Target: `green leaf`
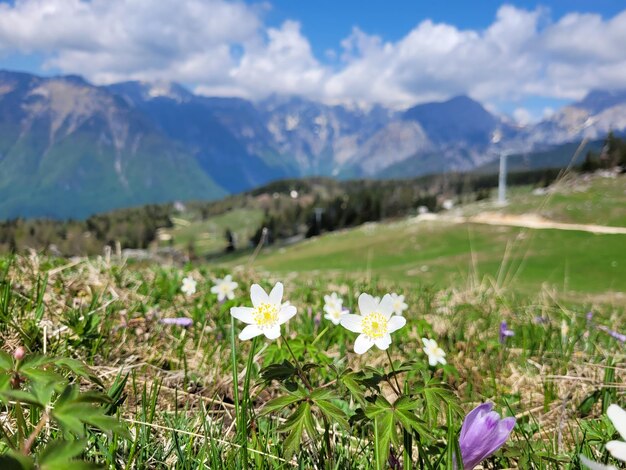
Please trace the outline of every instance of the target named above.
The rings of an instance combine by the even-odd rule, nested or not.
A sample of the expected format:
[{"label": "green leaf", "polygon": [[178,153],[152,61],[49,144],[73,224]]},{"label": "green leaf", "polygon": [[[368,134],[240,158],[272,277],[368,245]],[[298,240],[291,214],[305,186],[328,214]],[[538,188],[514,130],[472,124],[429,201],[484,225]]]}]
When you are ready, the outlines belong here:
[{"label": "green leaf", "polygon": [[19,372],[34,382],[43,383],[64,383],[68,380],[62,375],[51,370],[47,370],[42,368],[28,366],[30,367],[21,367]]},{"label": "green leaf", "polygon": [[357,373],[351,372],[341,376],[340,379],[344,386],[349,390],[352,395],[361,405],[365,405],[364,392],[359,383],[356,379]]},{"label": "green leaf", "polygon": [[3,351],[0,351],[0,371],[9,371],[12,369],[13,365],[13,361],[11,356],[7,353]]},{"label": "green leaf", "polygon": [[327,400],[316,400],[315,403],[320,409],[321,412],[333,421],[337,423],[345,429],[349,429],[349,424],[347,420],[347,416],[343,410],[331,402]]},{"label": "green leaf", "polygon": [[417,401],[405,396],[401,396],[394,404],[394,414],[397,419],[407,431],[411,432],[415,430],[423,434],[426,430],[416,415],[415,412],[419,405]]},{"label": "green leaf", "polygon": [[124,402],[126,398],[124,391],[129,375],[128,373],[123,377],[120,375],[118,375],[113,383],[107,393],[111,400],[111,402],[106,408],[106,414],[109,415],[115,414],[117,410]]},{"label": "green leaf", "polygon": [[22,370],[24,368],[38,368],[49,364],[53,362],[52,358],[38,354],[30,354],[25,357],[20,364],[19,370]]},{"label": "green leaf", "polygon": [[[121,422],[115,417],[109,416],[102,414],[95,414],[83,420],[85,423],[95,427],[105,432],[110,433],[115,433],[124,437],[129,438],[131,437],[129,432],[125,424]],[[100,412],[104,411],[100,409]]]},{"label": "green leaf", "polygon": [[290,459],[296,452],[301,445],[303,433],[305,428],[312,438],[315,434],[315,428],[312,414],[311,413],[310,403],[306,402],[303,402],[279,429],[279,431],[288,433],[287,437],[284,442],[284,448],[285,458]]},{"label": "green leaf", "polygon": [[265,368],[260,371],[260,375],[263,381],[268,382],[275,380],[283,382],[293,377],[297,374],[297,370],[295,366],[285,359],[282,363],[278,364],[272,364]]},{"label": "green leaf", "polygon": [[0,469],[5,470],[35,470],[35,463],[33,459],[29,457],[23,455],[17,452],[10,450],[5,454],[0,456]]},{"label": "green leaf", "polygon": [[60,464],[67,467],[68,462],[81,454],[87,443],[86,440],[78,439],[80,440],[55,440],[49,443],[39,456],[39,461],[43,470],[44,469],[60,468]]},{"label": "green leaf", "polygon": [[266,403],[263,408],[260,414],[262,415],[266,415],[273,412],[281,410],[295,403],[304,399],[305,398],[304,394],[290,393],[288,395],[282,396],[271,400]]},{"label": "green leaf", "polygon": [[67,412],[58,412],[55,409],[51,414],[52,418],[56,421],[61,429],[65,435],[72,434],[81,437],[83,437],[85,433],[84,426],[83,422],[77,416]]},{"label": "green leaf", "polygon": [[2,398],[6,401],[7,400],[11,400],[38,406],[43,408],[46,404],[41,402],[33,393],[27,391],[21,390],[7,390],[0,392],[0,398]]},{"label": "green leaf", "polygon": [[11,374],[7,373],[0,373],[0,393],[4,390],[9,390],[11,386],[11,378],[12,378]]},{"label": "green leaf", "polygon": [[36,397],[43,403],[46,405],[52,404],[54,392],[58,389],[58,384],[51,382],[46,383],[31,383],[31,389]]},{"label": "green leaf", "polygon": [[395,434],[395,425],[393,415],[392,413],[386,413],[384,414],[379,414],[374,418],[375,434],[375,444],[377,460],[377,466],[378,470],[382,470],[388,467],[387,462],[389,454],[391,440]]},{"label": "green leaf", "polygon": [[584,417],[590,414],[594,405],[598,402],[602,395],[601,390],[596,390],[590,394],[582,400],[578,407],[578,411],[582,417]]},{"label": "green leaf", "polygon": [[65,368],[80,376],[90,380],[100,386],[104,387],[103,383],[97,375],[86,365],[80,361],[70,358],[58,358],[53,360],[57,366]]}]

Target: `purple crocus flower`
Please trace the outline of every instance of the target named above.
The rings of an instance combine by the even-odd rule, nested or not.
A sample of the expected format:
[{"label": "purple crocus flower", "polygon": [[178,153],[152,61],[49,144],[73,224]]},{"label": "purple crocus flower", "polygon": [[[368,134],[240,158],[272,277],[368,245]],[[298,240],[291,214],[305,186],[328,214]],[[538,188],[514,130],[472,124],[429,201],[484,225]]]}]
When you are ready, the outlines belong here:
[{"label": "purple crocus flower", "polygon": [[193,324],[193,320],[189,318],[184,317],[180,317],[178,318],[164,318],[159,321],[162,323],[168,325],[175,325],[184,327],[188,327],[192,325]]},{"label": "purple crocus flower", "polygon": [[602,331],[608,334],[612,337],[623,343],[624,342],[626,342],[626,335],[610,329],[607,327],[602,325],[598,325],[597,328]]},{"label": "purple crocus flower", "polygon": [[462,426],[459,441],[464,470],[471,470],[482,461],[498,450],[507,440],[515,424],[516,420],[513,416],[502,420],[497,412],[492,411],[493,403],[484,403],[473,409],[466,417]]},{"label": "purple crocus flower", "polygon": [[514,336],[515,333],[507,327],[507,323],[506,321],[502,321],[500,325],[499,336],[499,340],[502,345],[506,342],[506,338],[509,337]]}]

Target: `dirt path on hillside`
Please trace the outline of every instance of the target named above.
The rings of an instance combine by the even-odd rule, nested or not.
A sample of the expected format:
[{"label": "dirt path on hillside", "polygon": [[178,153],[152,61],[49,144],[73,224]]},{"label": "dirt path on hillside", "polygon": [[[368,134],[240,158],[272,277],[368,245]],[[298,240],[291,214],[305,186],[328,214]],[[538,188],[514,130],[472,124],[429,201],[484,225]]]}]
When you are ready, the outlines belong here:
[{"label": "dirt path on hillside", "polygon": [[499,226],[511,226],[535,229],[551,229],[577,231],[581,231],[598,234],[622,234],[626,235],[626,227],[619,227],[590,224],[581,224],[563,223],[550,220],[534,214],[524,214],[520,215],[504,214],[493,212],[485,212],[478,215],[469,217],[441,216],[435,218],[442,220],[449,220],[458,223],[475,223]]}]

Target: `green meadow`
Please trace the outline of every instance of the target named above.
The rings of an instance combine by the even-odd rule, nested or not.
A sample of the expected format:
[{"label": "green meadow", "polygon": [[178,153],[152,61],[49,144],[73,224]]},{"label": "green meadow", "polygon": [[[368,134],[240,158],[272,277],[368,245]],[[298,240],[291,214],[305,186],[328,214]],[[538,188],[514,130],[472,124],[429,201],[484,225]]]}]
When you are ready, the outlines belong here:
[{"label": "green meadow", "polygon": [[[579,469],[582,455],[605,464],[620,465],[605,448],[605,442],[621,438],[606,413],[625,403],[624,318],[626,311],[626,235],[598,235],[582,231],[549,230],[459,222],[457,218],[486,210],[522,214],[548,209],[556,221],[621,225],[624,206],[596,199],[596,190],[620,199],[623,179],[593,181],[585,199],[576,191],[537,196],[528,188],[515,189],[505,209],[483,201],[434,216],[398,219],[325,234],[292,245],[272,246],[179,266],[130,261],[116,255],[68,259],[32,254],[0,258],[0,469],[249,469],[454,469],[469,461],[468,446],[481,457],[475,469]],[[358,301],[363,293],[382,298],[389,293],[403,294],[406,308],[386,352],[375,345],[361,355],[354,350],[359,334],[328,320],[326,295],[335,292],[352,314],[367,314]],[[177,246],[192,242],[208,251],[219,246],[226,228],[240,234],[256,231],[261,213],[239,209],[203,220],[183,213],[167,231]],[[486,428],[474,428],[474,441],[463,439],[464,418],[471,410],[488,402],[501,418],[516,418],[512,431],[497,436]],[[232,299],[219,300],[211,287],[228,273],[237,284]],[[265,329],[253,340],[238,336],[250,325],[274,325],[282,317],[278,336]],[[268,293],[280,281],[285,285],[282,297],[271,295],[260,308],[257,283]],[[435,339],[444,360],[430,364],[426,344]],[[373,335],[389,324],[378,315],[366,326]],[[231,316],[231,308],[251,306],[256,307]],[[586,211],[589,201],[598,210]]]}]

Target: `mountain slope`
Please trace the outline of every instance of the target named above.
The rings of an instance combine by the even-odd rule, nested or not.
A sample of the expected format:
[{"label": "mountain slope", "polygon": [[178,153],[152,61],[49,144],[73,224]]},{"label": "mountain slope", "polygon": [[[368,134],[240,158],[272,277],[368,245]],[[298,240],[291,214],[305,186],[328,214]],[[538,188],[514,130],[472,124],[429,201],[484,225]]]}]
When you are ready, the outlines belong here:
[{"label": "mountain slope", "polygon": [[0,218],[25,217],[81,218],[93,213],[120,207],[182,199],[211,199],[223,196],[226,192],[201,170],[192,157],[166,139],[143,117],[117,97],[74,77],[44,78],[2,72],[0,78]]},{"label": "mountain slope", "polygon": [[257,103],[237,98],[214,98],[195,95],[180,84],[165,82],[125,82],[97,88],[76,76],[46,78],[0,70],[0,218],[20,216],[80,217],[117,207],[179,199],[211,199],[227,193],[237,193],[277,179],[307,176],[331,176],[339,178],[401,178],[445,171],[467,171],[492,163],[502,154],[521,156],[523,165],[528,153],[545,152],[535,157],[532,166],[548,166],[567,157],[556,148],[567,143],[576,146],[582,139],[601,140],[610,129],[619,134],[626,131],[626,91],[593,91],[581,101],[563,108],[539,123],[522,127],[491,113],[479,103],[463,95],[443,102],[419,104],[401,113],[378,106],[367,109],[355,106],[329,105],[297,97],[273,96]]},{"label": "mountain slope", "polygon": [[493,133],[501,124],[498,118],[491,114],[479,103],[466,96],[458,96],[444,102],[420,104],[406,111],[403,115],[404,119],[418,122],[434,142],[443,143],[457,142],[461,141],[481,145],[487,145],[491,140]]}]

